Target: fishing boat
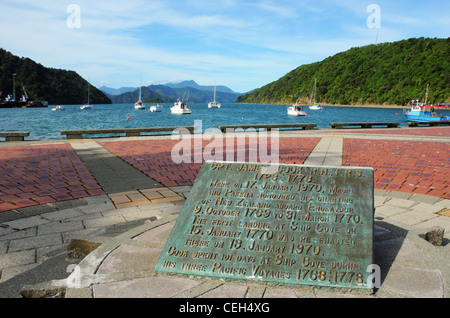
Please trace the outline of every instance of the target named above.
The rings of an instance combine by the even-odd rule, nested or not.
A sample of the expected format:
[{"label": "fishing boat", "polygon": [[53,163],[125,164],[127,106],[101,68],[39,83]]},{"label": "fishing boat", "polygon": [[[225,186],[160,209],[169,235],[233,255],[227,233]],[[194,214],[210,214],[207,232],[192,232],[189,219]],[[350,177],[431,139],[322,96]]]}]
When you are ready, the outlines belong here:
[{"label": "fishing boat", "polygon": [[151,105],[149,109],[149,112],[161,112],[163,108],[163,106],[159,104],[155,105]]},{"label": "fishing boat", "polygon": [[303,106],[294,104],[296,105],[292,105],[287,108],[287,114],[290,116],[307,116],[307,113],[303,110]]},{"label": "fishing boat", "polygon": [[93,105],[90,104],[90,81],[89,79],[88,86],[88,95],[87,104],[81,106],[80,109],[83,110],[91,110],[93,109]]},{"label": "fishing boat", "polygon": [[144,104],[141,100],[142,99],[141,96],[141,86],[139,89],[139,97],[138,101],[134,104],[134,108],[138,110],[144,110],[146,108]]},{"label": "fishing boat", "polygon": [[191,114],[192,112],[193,111],[189,108],[188,107],[186,103],[179,100],[177,100],[171,108],[171,113],[174,114]]},{"label": "fishing boat", "polygon": [[445,116],[435,110],[441,106],[429,105],[425,103],[420,103],[416,100],[417,101],[411,101],[411,110],[403,112],[405,117],[407,121],[418,122],[429,122],[448,121],[450,120],[450,116]]},{"label": "fishing boat", "polygon": [[407,121],[418,122],[431,122],[448,121],[450,120],[450,116],[445,116],[440,113],[436,112],[437,108],[445,107],[443,106],[437,106],[431,105],[427,103],[428,95],[429,85],[427,85],[426,95],[425,98],[425,102],[420,102],[417,100],[411,100],[411,109],[408,111],[404,111],[404,115]]},{"label": "fishing boat", "polygon": [[315,82],[313,91],[312,95],[313,93],[312,101],[313,99],[313,105],[309,106],[309,109],[314,110],[322,110],[323,108],[323,106],[322,106],[317,103],[316,102],[316,91],[317,83],[317,79],[315,79]]},{"label": "fishing boat", "polygon": [[208,103],[208,108],[220,108],[221,106],[221,104],[220,103],[216,101],[216,85],[214,85],[214,94],[213,101]]}]

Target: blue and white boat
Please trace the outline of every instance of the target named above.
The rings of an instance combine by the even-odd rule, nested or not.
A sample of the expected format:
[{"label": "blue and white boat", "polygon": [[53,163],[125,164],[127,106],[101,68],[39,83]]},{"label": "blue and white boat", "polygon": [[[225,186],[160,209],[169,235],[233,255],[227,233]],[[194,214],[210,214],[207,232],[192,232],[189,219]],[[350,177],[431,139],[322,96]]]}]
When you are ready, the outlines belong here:
[{"label": "blue and white boat", "polygon": [[419,100],[411,100],[411,111],[404,111],[404,115],[407,121],[420,122],[431,122],[448,121],[450,120],[450,116],[446,116],[439,113],[435,111],[435,109],[442,106],[437,106],[431,105],[427,103],[429,86],[428,84],[425,97],[425,102],[419,103]]},{"label": "blue and white boat", "polygon": [[448,121],[450,120],[450,116],[446,116],[439,113],[434,110],[439,106],[428,105],[423,103],[418,104],[417,100],[414,104],[411,104],[411,110],[403,112],[405,117],[407,121],[420,122],[429,122]]}]

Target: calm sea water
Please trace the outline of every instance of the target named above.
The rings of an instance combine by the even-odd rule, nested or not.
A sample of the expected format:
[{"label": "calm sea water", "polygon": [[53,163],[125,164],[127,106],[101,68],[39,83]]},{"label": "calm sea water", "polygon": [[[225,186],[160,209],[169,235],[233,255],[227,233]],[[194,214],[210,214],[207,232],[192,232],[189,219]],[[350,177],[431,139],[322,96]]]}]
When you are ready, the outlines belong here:
[{"label": "calm sea water", "polygon": [[226,103],[219,109],[208,109],[206,102],[197,104],[188,104],[192,109],[192,115],[172,115],[169,108],[174,104],[165,104],[162,112],[152,113],[148,111],[148,104],[146,110],[135,110],[133,104],[95,105],[93,110],[80,110],[80,105],[65,105],[66,111],[51,111],[52,107],[31,109],[0,109],[0,131],[29,131],[30,135],[26,140],[47,139],[60,139],[65,137],[60,134],[60,130],[83,129],[130,128],[172,126],[194,126],[194,120],[202,120],[202,132],[211,127],[216,129],[218,125],[251,124],[301,123],[316,123],[318,128],[330,128],[329,122],[399,122],[402,127],[407,125],[401,109],[364,108],[340,107],[326,107],[322,110],[310,110],[306,108],[308,115],[304,117],[295,117],[287,115],[286,105],[249,105]]}]

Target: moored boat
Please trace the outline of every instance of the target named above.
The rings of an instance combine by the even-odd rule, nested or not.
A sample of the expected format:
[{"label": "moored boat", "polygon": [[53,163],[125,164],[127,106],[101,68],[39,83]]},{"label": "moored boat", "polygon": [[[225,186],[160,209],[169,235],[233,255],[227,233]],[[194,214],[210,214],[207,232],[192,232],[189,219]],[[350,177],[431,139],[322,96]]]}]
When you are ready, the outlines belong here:
[{"label": "moored boat", "polygon": [[161,112],[163,108],[163,106],[159,104],[155,105],[151,105],[149,109],[149,112]]},{"label": "moored boat", "polygon": [[138,110],[142,110],[146,108],[144,104],[141,100],[142,99],[141,94],[141,86],[139,89],[139,96],[138,101],[134,104],[134,108]]},{"label": "moored boat", "polygon": [[428,98],[429,84],[427,87],[425,97],[425,102],[421,102],[421,103],[417,100],[411,100],[411,109],[408,111],[404,111],[404,115],[407,121],[418,122],[431,122],[448,121],[450,120],[450,116],[445,116],[440,113],[436,112],[436,108],[444,107],[446,106],[435,106],[427,103]]},{"label": "moored boat", "polygon": [[411,109],[408,111],[404,111],[404,115],[407,121],[420,122],[431,122],[446,121],[450,120],[450,116],[445,116],[435,110],[440,106],[429,105],[424,103],[418,103],[418,101],[411,101]]},{"label": "moored boat", "polygon": [[93,105],[90,104],[90,80],[89,78],[88,85],[88,95],[87,104],[82,105],[80,108],[82,110],[91,110],[93,109]]},{"label": "moored boat", "polygon": [[313,104],[315,105],[309,106],[309,109],[314,110],[322,110],[323,108],[324,107],[318,104]]},{"label": "moored boat", "polygon": [[87,104],[80,106],[80,109],[83,110],[91,110],[93,109],[93,105]]},{"label": "moored boat", "polygon": [[303,110],[303,106],[294,104],[296,105],[292,105],[287,108],[287,115],[292,116],[307,116],[307,113]]},{"label": "moored boat", "polygon": [[174,114],[191,114],[192,112],[193,111],[189,108],[188,107],[186,103],[179,100],[177,100],[171,108],[171,113]]},{"label": "moored boat", "polygon": [[309,109],[314,110],[322,110],[323,108],[323,106],[322,106],[317,103],[316,102],[316,93],[317,83],[317,79],[315,79],[315,82],[313,92],[313,96],[312,101],[313,99],[313,105],[309,106]]},{"label": "moored boat", "polygon": [[214,94],[213,101],[208,103],[208,108],[221,108],[221,104],[220,103],[216,101],[216,84],[214,87]]},{"label": "moored boat", "polygon": [[52,107],[52,111],[64,111],[65,109],[66,108],[62,105],[59,105],[57,106],[53,108]]}]

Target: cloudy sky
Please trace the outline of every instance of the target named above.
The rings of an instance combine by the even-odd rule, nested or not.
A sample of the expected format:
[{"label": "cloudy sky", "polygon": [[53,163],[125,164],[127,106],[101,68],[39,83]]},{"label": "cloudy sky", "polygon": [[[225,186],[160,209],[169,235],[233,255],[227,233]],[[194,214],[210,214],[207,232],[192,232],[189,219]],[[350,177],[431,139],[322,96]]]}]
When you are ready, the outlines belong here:
[{"label": "cloudy sky", "polygon": [[238,92],[246,92],[274,81],[300,65],[316,62],[352,47],[384,42],[389,42],[416,37],[431,37],[446,38],[450,36],[450,0],[419,1],[415,0],[327,0],[323,1],[295,0],[131,0],[122,1],[89,0],[0,0],[0,47],[18,56],[30,58],[48,67],[73,70],[98,87],[104,85],[115,88],[126,86],[139,86],[142,74],[142,84],[173,82],[184,80],[193,80],[202,85],[223,84]]}]

